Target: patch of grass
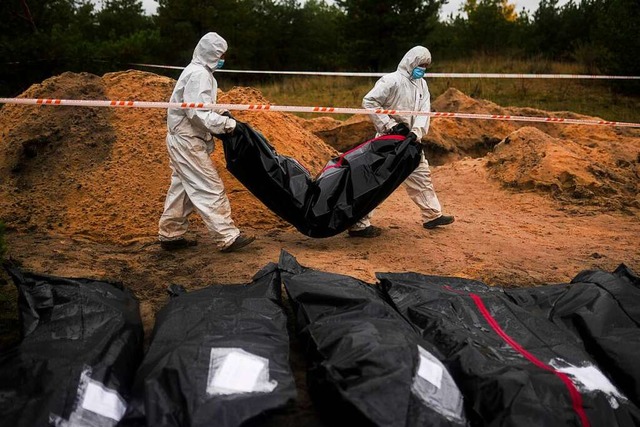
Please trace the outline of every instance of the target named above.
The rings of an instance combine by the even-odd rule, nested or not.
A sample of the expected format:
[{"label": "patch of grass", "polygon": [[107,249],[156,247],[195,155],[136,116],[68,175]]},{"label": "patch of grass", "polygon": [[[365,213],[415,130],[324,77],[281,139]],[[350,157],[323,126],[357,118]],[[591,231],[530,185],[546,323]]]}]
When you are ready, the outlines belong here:
[{"label": "patch of grass", "polygon": [[[364,77],[333,77],[329,76],[307,77],[296,76],[275,79],[270,82],[258,86],[258,88],[271,103],[280,105],[334,107],[353,108],[361,108],[362,98],[375,83],[377,79]],[[299,113],[298,116],[308,119],[319,117],[321,114],[307,113]],[[342,121],[350,115],[339,114],[332,114],[330,116]]]},{"label": "patch of grass", "polygon": [[[638,84],[632,81],[583,80],[571,79],[535,79],[441,78],[431,77],[428,81],[433,100],[452,86],[473,98],[490,100],[504,107],[510,106],[529,107],[550,111],[569,111],[610,120],[640,123],[640,97],[624,94],[625,85]],[[281,105],[322,106],[360,108],[362,98],[375,84],[376,78],[360,77],[332,77],[328,76],[308,77],[296,76],[277,78],[255,85],[271,103]],[[499,57],[479,56],[468,60],[448,60],[435,63],[430,72],[492,73],[555,74],[590,74],[590,71],[575,63],[565,63],[534,59],[526,61]],[[299,113],[302,118],[314,118],[325,114]],[[342,121],[349,116],[341,115],[331,116]]]}]

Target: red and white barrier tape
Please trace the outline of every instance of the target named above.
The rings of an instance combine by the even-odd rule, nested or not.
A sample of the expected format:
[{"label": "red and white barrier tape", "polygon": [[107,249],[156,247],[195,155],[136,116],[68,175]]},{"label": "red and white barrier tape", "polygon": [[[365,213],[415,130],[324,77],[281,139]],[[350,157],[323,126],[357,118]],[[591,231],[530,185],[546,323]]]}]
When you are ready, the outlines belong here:
[{"label": "red and white barrier tape", "polygon": [[[513,73],[509,74],[493,73],[426,73],[424,77],[431,78],[501,78],[520,79],[524,78],[531,79],[586,79],[631,80],[640,80],[640,76],[593,75],[569,74],[529,74]],[[278,71],[218,69],[216,73],[262,74],[293,75],[322,76],[370,77],[380,77],[388,73],[347,72],[321,72],[299,71]],[[181,70],[186,67],[158,65],[154,64],[131,63],[128,65],[156,68],[174,69]]]},{"label": "red and white barrier tape", "polygon": [[535,117],[487,114],[479,114],[448,112],[428,112],[401,110],[341,108],[337,107],[315,107],[293,106],[282,106],[266,104],[222,104],[151,102],[143,101],[97,100],[34,99],[24,98],[0,98],[0,103],[11,104],[65,106],[100,107],[150,108],[200,109],[215,110],[264,111],[299,113],[352,114],[407,115],[469,119],[512,121],[557,123],[640,128],[640,123],[635,123],[599,120],[587,120],[551,117]]}]

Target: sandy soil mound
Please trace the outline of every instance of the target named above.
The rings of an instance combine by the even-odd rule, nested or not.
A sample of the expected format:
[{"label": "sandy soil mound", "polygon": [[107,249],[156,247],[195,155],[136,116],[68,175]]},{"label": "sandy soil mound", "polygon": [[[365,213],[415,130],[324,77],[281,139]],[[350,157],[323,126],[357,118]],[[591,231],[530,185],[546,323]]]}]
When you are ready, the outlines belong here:
[{"label": "sandy soil mound", "polygon": [[532,127],[524,127],[511,134],[495,147],[489,158],[488,166],[493,176],[510,186],[522,189],[539,189],[550,192],[557,197],[575,203],[584,202],[605,207],[609,209],[640,208],[640,166],[637,159],[623,159],[620,154],[609,151],[602,152],[596,147],[588,147],[569,140],[560,140]]},{"label": "sandy soil mound", "polygon": [[297,116],[294,116],[300,125],[307,130],[313,133],[320,131],[325,131],[325,130],[334,128],[342,125],[343,121],[335,119],[334,117],[317,117],[310,119],[304,119]]},{"label": "sandy soil mound", "polygon": [[[332,122],[315,122],[315,127],[314,134],[319,137],[326,143],[341,152],[345,152],[363,142],[375,137],[376,132],[374,127],[367,115],[354,115],[343,122],[335,120]],[[322,124],[326,124],[326,127],[321,127]]]},{"label": "sandy soil mound", "polygon": [[[430,131],[423,139],[436,156],[440,155],[446,160],[454,160],[466,156],[476,157],[484,155],[489,149],[505,138],[512,132],[522,127],[534,127],[555,138],[572,140],[579,143],[592,144],[600,142],[613,143],[631,138],[631,143],[637,147],[637,140],[640,136],[640,130],[602,126],[593,126],[507,121],[498,121],[462,119],[433,118]],[[600,120],[600,118],[587,116],[565,111],[553,112],[523,107],[502,107],[490,101],[472,98],[454,88],[450,88],[432,102],[432,110],[442,112],[459,112],[477,114],[493,114],[534,117],[549,117],[588,120]]]},{"label": "sandy soil mound", "polygon": [[[123,109],[25,106],[9,105],[0,111],[0,127],[3,131],[0,140],[0,216],[11,229],[51,232],[63,235],[84,236],[90,240],[124,243],[152,237],[157,234],[157,224],[170,178],[170,172],[164,139],[166,132],[166,111],[162,109]],[[20,96],[29,98],[101,99],[167,101],[176,81],[155,74],[132,70],[107,74],[102,78],[88,74],[65,73],[33,86]],[[293,156],[313,172],[317,172],[336,152],[300,126],[291,115],[276,113],[243,112],[235,114],[239,120],[246,121],[261,131],[280,153]],[[255,228],[289,227],[273,215],[226,171],[221,147],[217,147],[214,160],[225,184],[232,206],[232,216],[240,227],[250,225]],[[219,97],[220,103],[267,103],[258,91],[246,88],[235,88]],[[194,214],[195,229],[203,227]]]}]

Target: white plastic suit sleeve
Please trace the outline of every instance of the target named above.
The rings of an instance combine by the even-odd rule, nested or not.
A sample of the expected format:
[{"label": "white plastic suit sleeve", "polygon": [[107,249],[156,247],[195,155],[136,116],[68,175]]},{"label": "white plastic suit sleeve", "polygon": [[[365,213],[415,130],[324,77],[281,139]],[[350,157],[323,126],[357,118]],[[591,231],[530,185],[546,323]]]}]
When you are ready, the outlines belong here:
[{"label": "white plastic suit sleeve", "polygon": [[[194,72],[186,83],[184,91],[183,102],[190,103],[216,103],[217,83],[211,74],[203,67],[201,70]],[[197,126],[206,129],[213,134],[223,134],[232,131],[235,127],[235,120],[221,115],[211,110],[186,109],[186,114],[188,119]]]},{"label": "white plastic suit sleeve", "polygon": [[[423,136],[427,134],[429,129],[430,123],[430,116],[416,116],[414,119],[412,130],[417,136],[419,141]],[[426,95],[420,104],[416,109],[417,111],[428,112],[430,111],[430,94],[427,88]]]},{"label": "white plastic suit sleeve", "polygon": [[[387,102],[392,92],[393,84],[390,84],[383,76],[365,96],[362,103],[363,108],[370,109],[381,109]],[[378,133],[382,134],[386,133],[398,123],[388,115],[377,115],[375,114],[370,116],[371,119]]]}]

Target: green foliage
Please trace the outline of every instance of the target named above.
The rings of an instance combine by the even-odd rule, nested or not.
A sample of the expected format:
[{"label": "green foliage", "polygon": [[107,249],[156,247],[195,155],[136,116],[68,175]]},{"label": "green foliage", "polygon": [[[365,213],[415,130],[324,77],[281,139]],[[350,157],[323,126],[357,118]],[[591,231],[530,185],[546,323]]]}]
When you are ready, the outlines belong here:
[{"label": "green foliage", "polygon": [[[636,0],[612,0],[604,2],[602,14],[594,23],[595,28],[592,34],[593,44],[607,53],[600,57],[599,64],[603,71],[614,74],[640,75],[640,36],[640,2]],[[637,81],[633,88],[635,93],[640,93],[640,85]]]},{"label": "green foliage", "polygon": [[[128,68],[130,62],[147,62],[182,66],[190,62],[195,44],[205,32],[216,31],[229,41],[228,67],[238,69],[324,71],[392,71],[409,48],[420,43],[431,50],[435,64],[444,59],[468,58],[475,55],[491,55],[579,62],[587,72],[640,75],[640,18],[640,2],[636,0],[572,0],[560,7],[559,0],[541,0],[533,14],[516,14],[514,5],[507,0],[467,0],[461,11],[443,22],[438,21],[438,13],[445,0],[336,0],[330,4],[322,0],[160,0],[156,16],[144,16],[141,0],[102,0],[100,9],[89,0],[9,0],[0,3],[0,41],[0,96],[16,96],[30,84],[67,70],[92,72],[96,74]],[[617,89],[628,91],[639,86],[623,83]]]},{"label": "green foliage", "polygon": [[350,65],[356,69],[376,71],[394,69],[407,50],[414,46],[425,42],[437,24],[437,14],[445,0],[400,0],[383,2],[376,0],[336,0],[337,5],[345,12],[345,24],[343,28],[344,40],[344,52],[349,55]]}]

